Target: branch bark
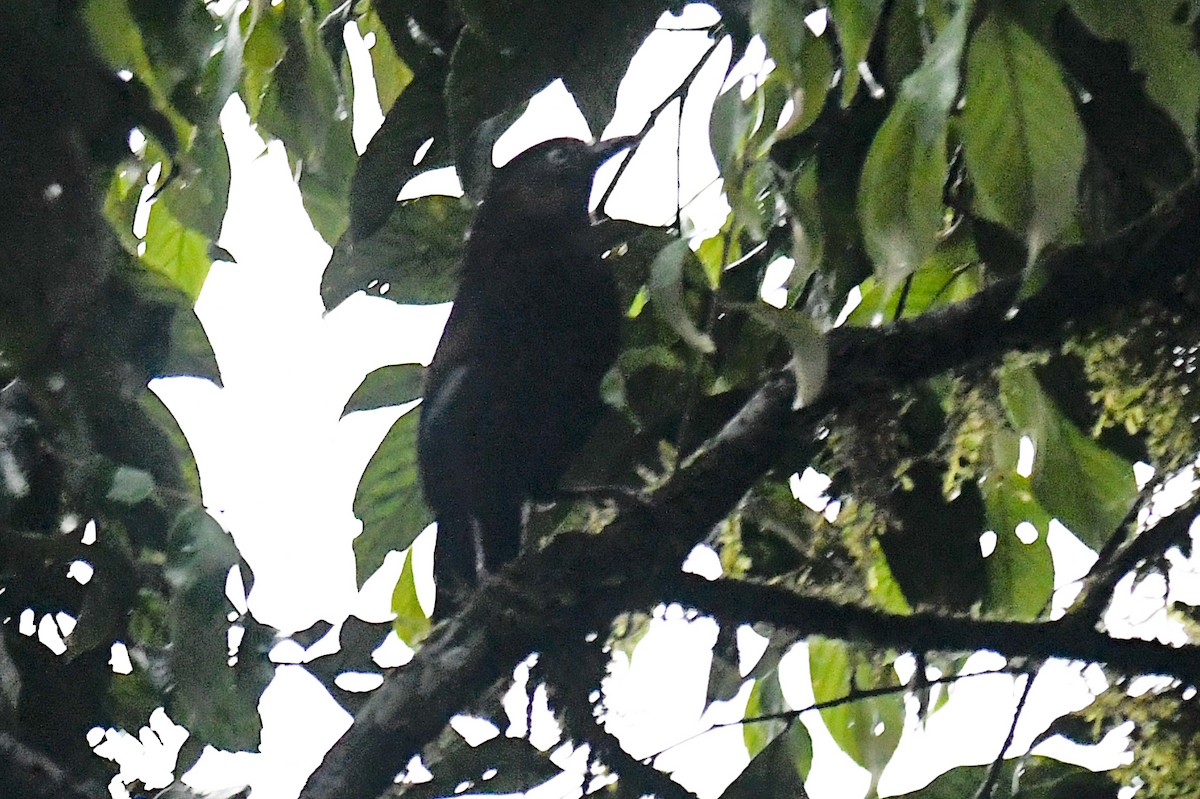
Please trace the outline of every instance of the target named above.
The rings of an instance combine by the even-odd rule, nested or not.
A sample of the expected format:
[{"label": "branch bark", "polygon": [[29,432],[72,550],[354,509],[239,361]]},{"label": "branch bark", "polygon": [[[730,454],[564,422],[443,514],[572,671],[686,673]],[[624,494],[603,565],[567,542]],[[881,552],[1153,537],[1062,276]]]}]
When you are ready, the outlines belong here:
[{"label": "branch bark", "polygon": [[9,733],[0,732],[0,793],[7,797],[23,797],[30,799],[107,799],[109,793],[105,787],[94,782],[77,777],[45,754],[27,746]]}]

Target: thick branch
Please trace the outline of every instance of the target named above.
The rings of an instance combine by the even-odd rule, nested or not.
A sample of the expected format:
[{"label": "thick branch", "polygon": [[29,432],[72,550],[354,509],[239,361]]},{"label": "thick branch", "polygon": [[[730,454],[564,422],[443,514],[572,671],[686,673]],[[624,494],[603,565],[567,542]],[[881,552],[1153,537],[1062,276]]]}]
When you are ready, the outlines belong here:
[{"label": "thick branch", "polygon": [[[826,393],[815,405],[792,414],[793,385],[787,376],[773,375],[739,414],[643,505],[626,511],[600,536],[567,535],[513,563],[499,579],[487,583],[461,615],[433,633],[411,663],[391,674],[309,780],[301,799],[377,796],[403,767],[472,696],[509,672],[525,655],[563,639],[605,629],[618,613],[659,602],[662,586],[676,581],[681,560],[774,463],[789,435],[804,436],[827,411],[854,403],[866,386],[903,386],[952,368],[988,362],[1009,351],[1049,347],[1141,301],[1175,294],[1178,279],[1193,271],[1200,251],[1200,193],[1191,185],[1174,205],[1103,247],[1080,248],[1060,255],[1048,268],[1051,277],[1045,288],[1010,313],[1020,285],[1015,279],[995,285],[950,308],[879,329],[837,329],[830,334],[831,366]],[[923,651],[993,649],[1001,653],[1103,662],[1129,672],[1170,674],[1192,682],[1200,678],[1200,652],[1192,648],[1173,649],[1149,642],[1117,640],[1063,623],[1023,624],[925,616],[893,617],[749,585],[706,585],[684,581],[692,602],[731,613],[740,620],[792,624],[831,635]],[[744,609],[727,608],[735,594]]]},{"label": "thick branch", "polygon": [[23,744],[8,733],[0,732],[0,794],[12,797],[26,797],[34,799],[107,799],[109,794],[106,788],[92,781],[80,779],[63,768],[46,755]]},{"label": "thick branch", "polygon": [[1126,674],[1154,674],[1170,676],[1188,683],[1200,683],[1200,646],[1174,647],[1151,641],[1112,638],[1093,629],[1082,628],[1069,617],[1054,622],[1021,622],[995,621],[922,613],[903,616],[821,598],[799,595],[780,587],[729,580],[709,581],[690,575],[682,575],[673,599],[701,611],[725,623],[761,622],[807,634],[817,634],[914,652],[991,650],[1008,658],[1025,657],[1037,659],[1054,658],[1106,664],[1111,669]]}]

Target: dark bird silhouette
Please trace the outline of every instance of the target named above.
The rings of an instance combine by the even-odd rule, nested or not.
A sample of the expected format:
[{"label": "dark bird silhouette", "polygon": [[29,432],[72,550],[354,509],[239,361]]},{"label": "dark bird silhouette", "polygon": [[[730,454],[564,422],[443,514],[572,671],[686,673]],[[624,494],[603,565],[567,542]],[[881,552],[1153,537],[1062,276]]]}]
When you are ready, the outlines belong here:
[{"label": "dark bird silhouette", "polygon": [[470,231],[457,296],[434,358],[428,369],[419,429],[418,451],[424,494],[439,523],[434,565],[440,616],[477,582],[479,569],[494,570],[519,554],[526,501],[550,499],[564,470],[591,430],[602,408],[599,393],[601,379],[616,357],[621,316],[614,279],[593,230],[587,205],[594,175],[601,164],[636,141],[628,137],[590,145],[574,139],[555,139],[530,148],[494,173]]}]

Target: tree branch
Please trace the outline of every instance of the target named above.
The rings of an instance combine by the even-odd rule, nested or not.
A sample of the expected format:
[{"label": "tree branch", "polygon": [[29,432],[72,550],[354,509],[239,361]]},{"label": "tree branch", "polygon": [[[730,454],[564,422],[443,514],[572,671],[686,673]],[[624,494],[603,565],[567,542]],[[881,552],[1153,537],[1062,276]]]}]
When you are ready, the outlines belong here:
[{"label": "tree branch", "polygon": [[687,574],[679,576],[672,600],[697,609],[723,623],[761,622],[806,634],[816,634],[916,652],[940,651],[959,652],[991,650],[1007,658],[1059,659],[1101,663],[1123,674],[1155,674],[1173,677],[1187,683],[1200,683],[1200,646],[1172,646],[1146,640],[1113,638],[1096,630],[1084,629],[1070,617],[1048,622],[995,621],[924,613],[899,615],[822,598],[798,595],[782,587],[729,580],[709,581]]},{"label": "tree branch", "polygon": [[625,751],[620,742],[598,719],[588,695],[592,690],[599,690],[609,661],[601,639],[593,642],[579,640],[547,651],[540,657],[538,668],[546,679],[551,707],[562,717],[565,729],[573,732],[577,740],[588,744],[593,757],[620,779],[614,796],[635,798],[650,795],[665,799],[696,799],[695,795],[648,762],[637,759]]},{"label": "tree branch", "polygon": [[66,770],[45,754],[27,746],[9,733],[0,731],[0,791],[4,796],[37,799],[107,799],[109,795],[106,788],[92,781],[80,779]]},{"label": "tree branch", "polygon": [[[1114,551],[1109,558],[1101,557],[1083,580],[1083,587],[1067,616],[1093,627],[1108,606],[1112,592],[1118,582],[1141,563],[1161,555],[1171,546],[1186,539],[1200,509],[1200,494],[1149,529],[1144,530],[1122,548]],[[1134,514],[1144,504],[1139,502],[1130,513]],[[1128,523],[1136,524],[1136,517]]]}]

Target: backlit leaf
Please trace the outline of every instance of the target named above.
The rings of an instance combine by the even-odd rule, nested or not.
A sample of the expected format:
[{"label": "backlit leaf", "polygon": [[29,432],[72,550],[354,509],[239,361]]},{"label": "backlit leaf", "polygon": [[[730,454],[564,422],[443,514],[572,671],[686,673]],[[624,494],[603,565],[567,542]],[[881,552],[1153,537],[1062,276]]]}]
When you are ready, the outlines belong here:
[{"label": "backlit leaf", "polygon": [[961,129],[967,166],[974,184],[977,212],[1021,236],[1028,246],[1030,263],[1048,245],[1058,240],[1073,220],[1085,146],[1083,131],[1059,66],[1045,49],[1018,25],[1001,14],[991,14],[974,33],[968,52],[966,96]]}]

